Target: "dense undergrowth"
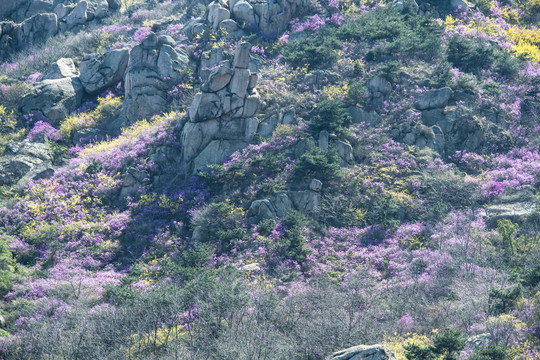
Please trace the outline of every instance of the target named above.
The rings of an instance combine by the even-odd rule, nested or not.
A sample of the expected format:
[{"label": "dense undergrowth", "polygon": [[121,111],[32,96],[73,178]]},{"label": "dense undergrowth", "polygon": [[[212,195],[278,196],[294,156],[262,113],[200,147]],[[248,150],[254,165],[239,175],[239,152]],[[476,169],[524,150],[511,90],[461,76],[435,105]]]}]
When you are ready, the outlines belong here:
[{"label": "dense undergrowth", "polygon": [[[515,3],[479,2],[474,9],[443,14],[439,19],[398,11],[390,4],[361,1],[329,2],[292,21],[287,32],[277,37],[254,32],[247,35],[261,64],[259,86],[263,104],[258,116],[262,121],[281,110],[295,108],[295,121],[288,125],[279,124],[270,138],[257,138],[222,164],[213,165],[191,177],[174,176],[174,151],[179,142],[177,128],[199,83],[196,76],[187,78],[170,92],[171,106],[163,114],[125,128],[120,135],[94,144],[72,147],[72,136],[77,130],[102,126],[119,114],[122,98],[122,84],[94,98],[56,127],[19,111],[17,101],[53,60],[68,56],[80,61],[84,55],[137,44],[156,23],[166,18],[159,26],[196,60],[202,51],[219,45],[230,54],[237,42],[213,33],[191,40],[182,34],[184,3],[180,1],[133,1],[107,23],[73,36],[67,44],[62,36],[0,65],[0,153],[8,143],[45,132],[62,158],[69,159],[51,178],[32,182],[22,194],[1,188],[0,219],[0,289],[5,326],[1,331],[1,357],[13,359],[322,359],[338,349],[359,344],[386,343],[400,359],[540,359],[540,64],[539,1],[531,0]],[[403,129],[417,128],[429,142],[436,136],[415,108],[415,100],[428,90],[449,86],[455,95],[449,106],[459,115],[457,135],[441,149],[405,143]],[[253,201],[308,188],[313,178],[322,181],[319,209],[307,213],[291,210],[281,217],[254,221],[248,211]],[[529,203],[535,209],[523,217],[495,219],[489,215],[490,205]],[[333,144],[326,152],[315,145],[321,131],[328,131],[333,139],[350,144],[352,160],[345,162]],[[391,89],[384,97],[374,97],[367,83],[377,75],[389,82]],[[347,111],[350,107],[375,114],[376,121],[355,123]],[[488,333],[492,346],[475,349],[464,339]],[[482,142],[472,145],[466,135],[482,128]],[[126,193],[122,185],[132,176],[139,180],[135,190]],[[305,81],[307,73],[322,72],[322,82],[315,84]],[[168,181],[157,181],[155,176],[166,174]]]}]

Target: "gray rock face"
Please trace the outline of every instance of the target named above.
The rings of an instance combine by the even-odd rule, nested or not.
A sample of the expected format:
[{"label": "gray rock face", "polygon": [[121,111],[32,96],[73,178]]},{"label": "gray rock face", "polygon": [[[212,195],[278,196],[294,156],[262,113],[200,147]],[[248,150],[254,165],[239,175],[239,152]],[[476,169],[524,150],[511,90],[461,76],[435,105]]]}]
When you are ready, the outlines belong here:
[{"label": "gray rock face", "polygon": [[222,114],[222,110],[220,98],[219,96],[213,93],[198,93],[195,97],[189,112],[191,121],[196,122],[200,122],[208,120],[215,119]]},{"label": "gray rock face", "polygon": [[193,171],[203,170],[208,164],[215,164],[222,163],[226,160],[227,156],[247,146],[247,142],[242,141],[238,140],[212,140],[197,156],[193,161]]},{"label": "gray rock face", "polygon": [[320,209],[321,195],[317,192],[309,190],[302,191],[291,191],[288,193],[289,197],[297,210],[301,212],[310,214],[316,212]]},{"label": "gray rock face", "polygon": [[248,210],[247,215],[248,220],[252,223],[256,223],[261,220],[274,218],[275,216],[282,217],[290,210],[294,208],[293,204],[287,193],[282,192],[273,195],[266,199],[258,200],[253,201]]},{"label": "gray rock face", "polygon": [[249,0],[229,0],[226,4],[222,3],[214,2],[210,4],[206,19],[209,25],[215,29],[223,22],[229,20],[229,17],[236,22],[240,26],[259,30],[268,34],[272,33],[283,32],[287,27],[290,20],[295,16],[298,9],[302,4],[302,0],[265,0],[261,1]]},{"label": "gray rock face", "polygon": [[253,138],[259,127],[259,121],[253,117],[258,110],[260,98],[255,88],[256,83],[255,76],[249,71],[251,45],[247,43],[240,43],[235,51],[234,58],[229,61],[224,59],[223,51],[215,48],[201,56],[201,68],[207,70],[213,66],[213,71],[206,71],[206,79],[201,88],[201,92],[196,94],[189,110],[189,122],[185,124],[181,131],[182,156],[183,170],[186,174],[195,172],[204,168],[208,165],[223,162],[228,155],[245,147]]},{"label": "gray rock face", "polygon": [[415,103],[415,107],[420,110],[434,109],[439,108],[445,107],[448,103],[453,94],[453,92],[450,88],[446,87],[445,88],[434,90],[428,91],[420,96]]},{"label": "gray rock face", "polygon": [[67,78],[74,77],[78,75],[78,73],[74,63],[71,58],[60,58],[47,69],[43,74],[39,80],[46,80]]},{"label": "gray rock face", "polygon": [[317,192],[320,192],[322,189],[322,183],[320,180],[316,179],[312,179],[309,186],[310,190]]},{"label": "gray rock face", "polygon": [[208,7],[208,21],[214,30],[217,30],[220,26],[221,22],[225,20],[230,19],[230,11],[226,8],[220,5],[218,2],[213,1]]},{"label": "gray rock face", "polygon": [[424,110],[421,114],[422,121],[414,124],[404,123],[400,124],[399,133],[399,138],[409,145],[414,145],[420,148],[429,147],[443,155],[448,154],[452,154],[459,150],[465,150],[473,152],[477,152],[486,142],[486,134],[488,131],[484,122],[480,119],[469,109],[461,105],[456,106],[448,106],[445,108],[439,108]]},{"label": "gray rock face", "polygon": [[5,19],[7,19],[18,9],[28,6],[29,1],[27,0],[8,0],[4,1],[0,1],[0,20]]},{"label": "gray rock face", "polygon": [[69,114],[77,109],[81,102],[83,94],[83,88],[81,83],[77,77],[67,78],[45,80],[36,84],[31,94],[24,97],[21,102],[22,103],[21,110],[24,114],[40,114],[47,118],[51,124],[55,124],[69,115]]},{"label": "gray rock face", "polygon": [[163,111],[167,106],[167,92],[171,87],[171,85],[179,82],[188,66],[187,55],[174,49],[170,44],[170,37],[158,37],[152,32],[141,43],[132,49],[128,65],[124,77],[125,92],[126,94],[121,114],[124,118],[124,122],[132,123],[143,118],[148,118],[155,114]]},{"label": "gray rock face", "polygon": [[[0,4],[0,19],[9,19],[23,22],[19,24],[8,22],[0,23],[0,59],[5,58],[13,53],[31,45],[43,42],[52,36],[65,31],[82,29],[88,22],[106,17],[110,14],[110,10],[115,10],[119,8],[109,4],[108,0],[82,0],[75,4],[64,4],[57,0],[2,0]],[[120,2],[120,0],[111,1],[111,3]]]},{"label": "gray rock face", "polygon": [[88,9],[88,2],[84,0],[79,2],[71,12],[71,13],[66,16],[65,21],[67,26],[67,30],[70,30],[79,25],[82,25],[86,23],[88,19],[87,11]]},{"label": "gray rock face", "polygon": [[54,35],[58,32],[58,23],[56,14],[38,14],[26,20],[17,27],[15,31],[15,37],[17,44],[17,46],[22,47],[43,42]]},{"label": "gray rock face", "polygon": [[226,87],[230,82],[233,75],[233,71],[225,65],[221,65],[214,69],[211,73],[207,81],[202,85],[202,90],[206,92],[216,92]]},{"label": "gray rock face", "polygon": [[380,105],[383,101],[387,99],[392,89],[391,83],[382,77],[377,75],[368,81],[368,89],[370,97],[370,102],[374,105]]},{"label": "gray rock face", "polygon": [[0,185],[13,186],[17,190],[21,190],[27,185],[30,180],[35,180],[50,177],[54,173],[54,169],[52,165],[52,158],[48,142],[43,143],[31,142],[26,140],[22,142],[13,142],[8,144],[6,148],[5,156],[0,158]]},{"label": "gray rock face", "polygon": [[86,92],[93,94],[101,92],[105,90],[109,87],[117,84],[123,77],[129,61],[129,50],[125,49],[116,49],[108,52],[101,56],[93,55],[87,57],[80,63],[80,80]]},{"label": "gray rock face", "polygon": [[328,359],[332,360],[397,360],[397,359],[393,352],[383,345],[361,345],[342,350],[335,353]]},{"label": "gray rock face", "polygon": [[360,108],[356,107],[350,107],[346,109],[348,114],[352,117],[352,122],[355,124],[359,124],[364,123],[370,125],[376,125],[380,123],[381,119],[379,115],[374,111],[366,111]]}]

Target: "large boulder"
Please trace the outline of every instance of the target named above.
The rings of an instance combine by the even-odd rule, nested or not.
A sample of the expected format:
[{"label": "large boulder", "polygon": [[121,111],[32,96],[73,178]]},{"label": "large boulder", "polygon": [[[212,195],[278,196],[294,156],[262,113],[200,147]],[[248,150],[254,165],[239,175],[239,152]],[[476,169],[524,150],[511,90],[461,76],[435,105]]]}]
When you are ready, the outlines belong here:
[{"label": "large boulder", "polygon": [[233,71],[228,67],[224,65],[221,65],[214,69],[210,74],[207,81],[202,85],[202,90],[208,92],[216,92],[226,87],[229,83],[233,75]]},{"label": "large boulder", "polygon": [[20,142],[12,142],[7,144],[4,156],[0,158],[0,186],[12,186],[17,190],[21,190],[27,185],[30,180],[36,180],[52,176],[54,172],[50,147],[46,141],[42,143],[32,142],[27,140]]},{"label": "large boulder", "polygon": [[428,91],[424,93],[419,97],[415,103],[415,107],[420,110],[424,110],[431,109],[441,108],[445,107],[448,103],[453,94],[453,92],[450,88],[446,87],[444,88]]},{"label": "large boulder", "polygon": [[179,83],[183,77],[188,66],[188,59],[186,54],[174,48],[175,41],[168,36],[157,36],[152,32],[138,45],[132,49],[127,69],[124,76],[125,96],[122,112],[125,122],[132,123],[143,118],[148,118],[157,113],[163,112],[168,106],[167,91],[175,84]]},{"label": "large boulder", "polygon": [[345,349],[337,352],[332,355],[329,359],[332,360],[397,360],[396,356],[394,355],[392,351],[385,346],[377,344],[378,345],[361,345]]},{"label": "large boulder", "polygon": [[118,49],[107,52],[103,55],[91,55],[84,58],[80,65],[80,80],[86,92],[90,94],[99,93],[116,84],[121,81],[128,65],[130,55],[128,49]]},{"label": "large boulder", "polygon": [[230,11],[226,8],[222,6],[219,2],[213,1],[208,7],[208,20],[213,29],[216,30],[220,27],[221,22],[225,20],[230,19]]},{"label": "large boulder", "polygon": [[239,140],[212,140],[197,156],[193,161],[193,172],[206,168],[210,164],[216,164],[223,163],[229,155],[233,153],[238,150],[242,149],[247,146],[246,142]]},{"label": "large boulder", "polygon": [[56,124],[78,108],[81,102],[83,94],[83,88],[80,80],[76,77],[71,78],[51,79],[42,81],[35,84],[33,91],[22,99],[21,111],[26,114],[37,114],[43,116],[52,124]]},{"label": "large boulder", "polygon": [[88,18],[87,9],[88,11],[88,2],[84,0],[81,0],[75,7],[66,17],[65,20],[67,26],[67,30],[70,30],[74,28],[79,25],[83,25],[87,22]]}]

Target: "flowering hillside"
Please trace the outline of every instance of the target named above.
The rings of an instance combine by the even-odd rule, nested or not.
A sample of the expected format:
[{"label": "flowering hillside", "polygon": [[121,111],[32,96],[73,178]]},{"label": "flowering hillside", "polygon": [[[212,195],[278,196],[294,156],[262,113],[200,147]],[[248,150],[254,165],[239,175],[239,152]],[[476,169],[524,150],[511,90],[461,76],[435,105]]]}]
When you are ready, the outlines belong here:
[{"label": "flowering hillside", "polygon": [[0,359],[235,359],[540,360],[540,1],[388,0],[192,0],[16,0],[0,7]]}]

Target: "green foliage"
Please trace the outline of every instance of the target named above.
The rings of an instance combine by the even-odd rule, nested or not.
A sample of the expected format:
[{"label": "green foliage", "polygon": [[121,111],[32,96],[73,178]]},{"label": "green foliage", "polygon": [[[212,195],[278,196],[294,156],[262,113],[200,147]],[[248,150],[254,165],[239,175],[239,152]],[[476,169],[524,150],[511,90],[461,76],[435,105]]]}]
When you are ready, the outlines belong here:
[{"label": "green foliage", "polygon": [[59,127],[63,137],[67,139],[71,137],[73,133],[79,130],[96,126],[108,121],[118,116],[122,103],[122,98],[118,97],[108,96],[106,97],[98,97],[98,106],[93,110],[87,113],[76,114],[65,119]]},{"label": "green foliage", "polygon": [[313,36],[309,36],[303,39],[289,42],[283,48],[282,53],[285,61],[295,68],[303,68],[307,67],[307,70],[311,70],[324,67],[329,67],[338,60],[339,56],[338,51],[341,47],[341,42],[335,37],[330,29],[322,29]]},{"label": "green foliage", "polygon": [[465,339],[461,337],[461,332],[458,330],[446,329],[441,333],[436,335],[433,340],[433,349],[434,353],[440,355],[444,355],[444,360],[458,360],[457,353],[465,347]]},{"label": "green foliage", "polygon": [[279,254],[300,264],[304,262],[309,252],[305,247],[305,241],[302,235],[303,231],[302,228],[309,225],[307,217],[301,213],[295,210],[290,210],[282,221],[285,228],[285,235],[280,241],[278,251]]},{"label": "green foliage", "polygon": [[422,346],[410,343],[403,346],[406,351],[405,355],[408,360],[430,360],[439,359],[442,355],[444,360],[458,360],[457,353],[465,347],[465,339],[461,337],[461,332],[457,330],[446,329],[441,333],[437,334],[433,339],[433,346]]},{"label": "green foliage", "polygon": [[193,215],[192,224],[195,230],[197,229],[205,242],[211,242],[219,244],[221,252],[226,252],[230,249],[234,240],[242,239],[246,233],[246,229],[243,224],[245,212],[242,208],[236,206],[230,201],[213,203],[199,210]]},{"label": "green foliage", "polygon": [[8,292],[12,285],[12,280],[15,268],[14,269],[15,264],[12,253],[7,244],[5,238],[0,237],[0,295],[3,296]]},{"label": "green foliage", "polygon": [[310,125],[310,130],[317,133],[323,130],[333,133],[341,134],[345,132],[352,122],[351,116],[345,111],[345,107],[342,102],[335,100],[324,100],[318,104],[311,112],[310,116],[311,120]]},{"label": "green foliage", "polygon": [[390,195],[387,195],[377,198],[376,198],[368,212],[368,216],[372,222],[379,224],[386,229],[391,229],[395,230],[399,226],[400,222],[398,218],[398,212],[400,208],[394,199]]},{"label": "green foliage", "polygon": [[495,71],[503,75],[514,75],[519,69],[519,61],[511,57],[509,53],[504,51],[495,45],[489,43],[484,40],[471,40],[459,35],[454,35],[449,41],[448,47],[447,60],[464,72],[478,73],[483,69],[489,68],[493,66]]},{"label": "green foliage", "polygon": [[432,347],[426,347],[415,344],[410,343],[402,347],[406,350],[405,355],[407,360],[435,360],[436,356],[433,351]]},{"label": "green foliage", "polygon": [[497,226],[496,230],[502,238],[502,242],[501,244],[507,258],[509,260],[513,261],[516,254],[516,248],[515,237],[520,226],[507,219],[497,221]]},{"label": "green foliage", "polygon": [[511,310],[515,305],[518,300],[522,295],[522,288],[519,284],[511,288],[505,290],[501,289],[492,289],[489,294],[489,310],[490,314],[495,315],[499,315],[507,312]]},{"label": "green foliage", "polygon": [[301,156],[293,166],[294,178],[297,180],[301,180],[317,178],[324,183],[328,183],[338,181],[344,177],[340,165],[339,157],[335,149],[330,149],[325,152],[317,147],[313,147],[312,149]]},{"label": "green foliage", "polygon": [[523,284],[526,286],[532,287],[536,287],[540,282],[540,262],[536,267],[529,269],[527,269],[523,277]]},{"label": "green foliage", "polygon": [[504,347],[500,347],[490,343],[487,349],[482,349],[477,351],[471,355],[468,359],[471,360],[507,360],[508,356]]},{"label": "green foliage", "polygon": [[427,18],[414,14],[401,14],[388,7],[372,11],[345,24],[338,31],[338,36],[342,41],[352,40],[359,41],[367,45],[377,44],[379,46],[372,46],[366,57],[367,61],[378,61],[385,60],[399,54],[412,54],[430,58],[439,54],[441,50],[439,37],[442,33],[442,27]]}]

